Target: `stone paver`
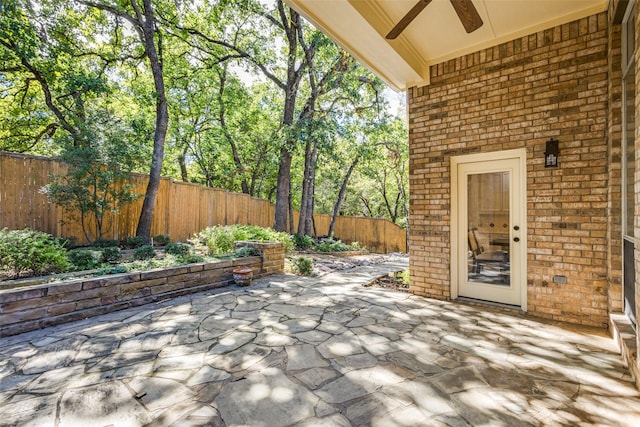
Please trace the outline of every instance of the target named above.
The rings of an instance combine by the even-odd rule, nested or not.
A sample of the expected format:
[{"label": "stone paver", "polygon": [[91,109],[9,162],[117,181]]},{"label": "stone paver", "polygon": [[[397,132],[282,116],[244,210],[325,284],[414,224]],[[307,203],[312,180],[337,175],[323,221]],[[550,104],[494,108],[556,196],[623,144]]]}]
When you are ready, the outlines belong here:
[{"label": "stone paver", "polygon": [[270,426],[506,426],[589,425],[640,426],[640,393],[635,389],[610,338],[603,331],[540,321],[511,310],[431,300],[387,290],[362,287],[373,277],[406,267],[406,258],[389,258],[387,262],[311,278],[281,275],[258,280],[249,288],[229,287],[123,311],[0,340],[0,426]]}]

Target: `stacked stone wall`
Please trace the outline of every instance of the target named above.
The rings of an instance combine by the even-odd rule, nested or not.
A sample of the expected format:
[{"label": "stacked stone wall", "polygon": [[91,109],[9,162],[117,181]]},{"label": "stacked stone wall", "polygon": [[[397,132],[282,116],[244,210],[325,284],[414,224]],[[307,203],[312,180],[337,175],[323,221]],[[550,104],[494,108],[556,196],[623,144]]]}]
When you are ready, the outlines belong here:
[{"label": "stacked stone wall", "polygon": [[77,320],[187,294],[225,286],[233,283],[233,269],[239,267],[252,267],[255,278],[282,272],[284,268],[285,247],[283,243],[261,242],[250,242],[246,244],[256,248],[262,255],[214,262],[200,263],[141,272],[118,274],[93,278],[77,279],[56,283],[49,283],[12,289],[0,290],[0,337],[16,334]]}]

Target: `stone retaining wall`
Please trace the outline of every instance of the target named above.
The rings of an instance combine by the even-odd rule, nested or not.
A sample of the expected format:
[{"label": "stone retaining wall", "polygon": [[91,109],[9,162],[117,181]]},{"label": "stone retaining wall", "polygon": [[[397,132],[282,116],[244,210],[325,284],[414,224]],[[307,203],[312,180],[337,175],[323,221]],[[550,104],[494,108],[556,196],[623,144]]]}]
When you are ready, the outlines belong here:
[{"label": "stone retaining wall", "polygon": [[284,271],[285,248],[283,243],[263,242],[238,242],[236,246],[252,246],[260,252],[260,256],[256,256],[213,262],[192,264],[143,272],[126,273],[92,278],[76,279],[55,283],[48,283],[0,291],[0,337],[8,336],[81,319],[174,297],[229,285],[233,283],[232,270],[237,267],[248,266],[254,270],[254,277],[260,277]]}]

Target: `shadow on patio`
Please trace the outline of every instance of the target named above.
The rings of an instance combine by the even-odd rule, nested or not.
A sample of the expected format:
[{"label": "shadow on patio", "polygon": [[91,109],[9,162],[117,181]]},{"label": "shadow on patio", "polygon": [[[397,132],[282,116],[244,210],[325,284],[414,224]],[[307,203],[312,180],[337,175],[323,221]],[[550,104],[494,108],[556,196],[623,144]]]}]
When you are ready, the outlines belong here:
[{"label": "shadow on patio", "polygon": [[640,425],[640,397],[605,331],[548,323],[504,309],[430,300],[401,293],[362,286],[374,277],[403,267],[402,263],[389,263],[311,278],[280,275],[259,280],[250,288],[227,288],[118,312],[75,323],[0,340],[0,403],[3,415],[0,425],[212,425],[278,426],[283,425],[381,425],[454,425]]}]

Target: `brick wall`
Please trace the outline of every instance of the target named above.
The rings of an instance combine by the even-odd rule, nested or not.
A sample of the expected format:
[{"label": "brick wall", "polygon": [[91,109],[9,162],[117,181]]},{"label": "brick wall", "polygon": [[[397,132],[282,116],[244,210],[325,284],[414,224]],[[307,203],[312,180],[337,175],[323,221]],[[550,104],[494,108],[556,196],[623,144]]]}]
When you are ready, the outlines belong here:
[{"label": "brick wall", "polygon": [[609,82],[608,87],[609,96],[608,133],[608,175],[609,183],[608,206],[608,228],[607,239],[608,249],[607,262],[609,282],[608,297],[609,308],[611,312],[623,312],[622,265],[622,226],[621,222],[622,214],[622,152],[621,148],[622,134],[622,103],[621,26],[614,23],[614,15],[617,10],[617,0],[610,4],[608,11],[609,32],[608,43]]},{"label": "brick wall", "polygon": [[148,303],[228,285],[233,283],[232,270],[237,267],[251,267],[254,271],[254,278],[282,272],[284,268],[285,247],[283,243],[263,242],[243,242],[242,246],[254,246],[262,255],[207,263],[201,263],[134,273],[129,273],[86,279],[78,279],[57,283],[49,283],[13,289],[0,290],[0,337],[7,336],[90,317]]},{"label": "brick wall", "polygon": [[[635,9],[635,21],[634,38],[635,50],[634,54],[635,62],[635,136],[634,140],[635,162],[635,180],[634,184],[635,194],[634,219],[634,226],[635,248],[634,252],[635,274],[635,309],[636,323],[640,317],[640,245],[637,240],[640,235],[640,158],[638,154],[640,151],[640,127],[639,123],[640,101],[640,93],[638,89],[640,84],[640,5],[636,2]],[[640,357],[637,350],[640,346],[640,327],[636,327],[636,346],[634,350],[635,361],[629,361],[635,365],[632,368],[637,383],[640,384]]]},{"label": "brick wall", "polygon": [[[607,324],[608,291],[607,272],[608,248],[607,241],[608,175],[607,125],[608,109],[608,36],[607,13],[602,13],[521,38],[431,67],[431,85],[408,90],[410,131],[410,227],[411,231],[410,252],[411,290],[415,294],[444,299],[450,298],[450,208],[450,156],[522,148],[527,149],[528,287],[528,311],[534,315],[570,322],[602,326]],[[560,166],[556,169],[544,169],[545,140],[553,137],[560,140]],[[568,276],[568,284],[554,284],[552,278],[555,274]]]}]

